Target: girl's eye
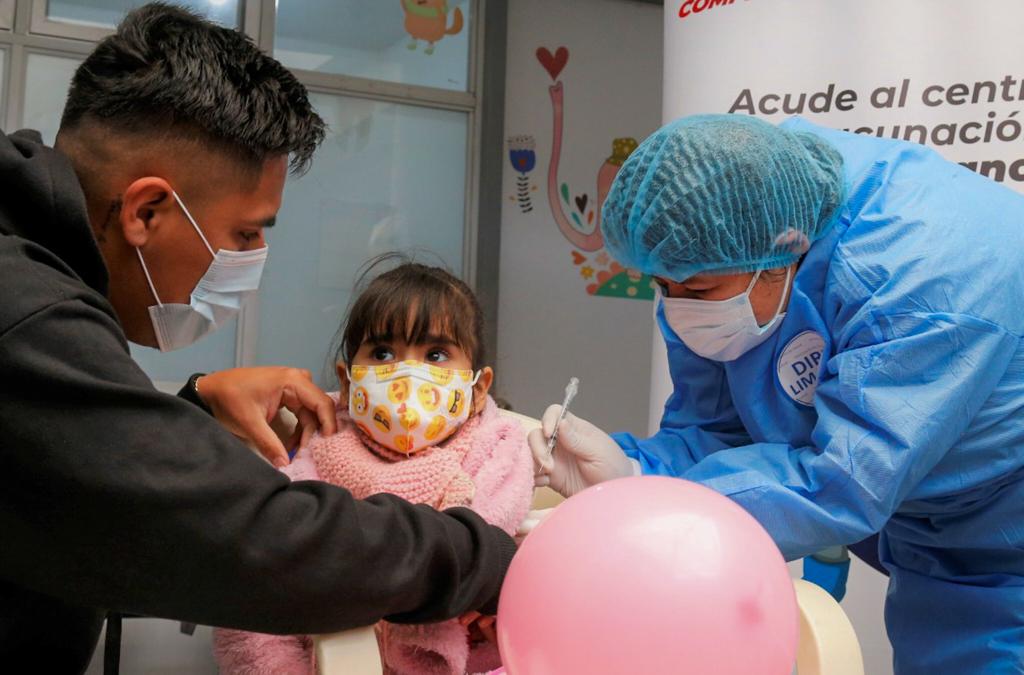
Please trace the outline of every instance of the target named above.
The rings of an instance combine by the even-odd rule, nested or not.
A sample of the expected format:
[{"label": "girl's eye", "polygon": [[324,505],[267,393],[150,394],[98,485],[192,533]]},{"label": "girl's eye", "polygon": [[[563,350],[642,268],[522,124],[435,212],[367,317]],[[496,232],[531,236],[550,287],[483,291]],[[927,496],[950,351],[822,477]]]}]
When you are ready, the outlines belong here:
[{"label": "girl's eye", "polygon": [[389,361],[394,359],[394,355],[390,348],[381,346],[373,349],[371,353],[372,358],[379,361]]},{"label": "girl's eye", "polygon": [[449,357],[448,353],[444,350],[440,349],[432,349],[426,355],[427,362],[435,363],[447,361]]}]

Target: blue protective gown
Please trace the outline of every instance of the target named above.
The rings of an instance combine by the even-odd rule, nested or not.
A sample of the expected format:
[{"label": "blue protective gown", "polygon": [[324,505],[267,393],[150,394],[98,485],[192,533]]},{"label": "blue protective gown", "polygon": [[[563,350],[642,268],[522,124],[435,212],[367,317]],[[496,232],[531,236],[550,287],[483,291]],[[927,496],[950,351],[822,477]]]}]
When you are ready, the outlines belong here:
[{"label": "blue protective gown", "polygon": [[796,273],[786,314],[774,336],[732,363],[713,363],[690,352],[668,326],[660,307],[656,317],[667,346],[674,391],[666,404],[659,433],[645,440],[619,433],[615,440],[650,474],[672,475],[698,482],[734,499],[761,522],[790,561],[826,547],[855,543],[880,530],[879,556],[891,576],[885,611],[897,674],[1024,673],[1024,330],[1024,197],[914,144],[842,133],[792,118],[783,126],[820,135],[843,154],[848,197],[834,230],[813,244]]}]

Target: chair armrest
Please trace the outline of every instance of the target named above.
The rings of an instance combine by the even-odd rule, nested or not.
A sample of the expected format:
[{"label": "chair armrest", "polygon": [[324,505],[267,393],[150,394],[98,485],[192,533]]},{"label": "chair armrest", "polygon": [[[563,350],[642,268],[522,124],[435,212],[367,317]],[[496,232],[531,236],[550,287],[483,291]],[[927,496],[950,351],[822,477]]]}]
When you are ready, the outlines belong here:
[{"label": "chair armrest", "polygon": [[842,608],[829,593],[814,584],[799,579],[793,581],[799,610],[799,641],[797,659],[797,675],[865,675],[860,645],[852,625]]},{"label": "chair armrest", "polygon": [[315,657],[318,675],[381,675],[383,668],[374,627],[369,626],[326,635],[314,636]]}]

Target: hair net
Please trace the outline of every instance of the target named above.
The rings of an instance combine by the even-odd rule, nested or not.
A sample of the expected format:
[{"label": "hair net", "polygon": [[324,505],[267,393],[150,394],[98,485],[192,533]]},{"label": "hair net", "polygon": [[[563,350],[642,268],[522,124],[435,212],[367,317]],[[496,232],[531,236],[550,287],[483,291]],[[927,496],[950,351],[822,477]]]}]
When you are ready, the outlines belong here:
[{"label": "hair net", "polygon": [[603,207],[601,224],[607,249],[622,265],[679,282],[702,272],[740,272],[779,267],[794,263],[809,246],[829,230],[843,197],[842,155],[823,140],[809,133],[787,131],[752,117],[720,114],[685,117],[664,126],[646,139],[621,167]]}]

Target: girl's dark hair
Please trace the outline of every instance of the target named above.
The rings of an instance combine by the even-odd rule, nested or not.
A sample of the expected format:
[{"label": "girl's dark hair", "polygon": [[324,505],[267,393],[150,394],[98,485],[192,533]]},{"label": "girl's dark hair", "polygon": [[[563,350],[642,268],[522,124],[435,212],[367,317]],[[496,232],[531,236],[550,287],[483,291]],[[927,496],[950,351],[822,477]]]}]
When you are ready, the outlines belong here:
[{"label": "girl's dark hair", "polygon": [[[485,346],[483,340],[483,312],[473,292],[468,285],[443,268],[417,263],[400,254],[386,254],[368,262],[355,288],[365,287],[350,307],[340,332],[341,338],[335,356],[335,363],[342,362],[350,366],[361,344],[368,340],[385,342],[400,336],[409,344],[423,344],[431,335],[440,335],[451,340],[469,355],[473,370],[481,369],[485,362]],[[382,265],[400,263],[395,267],[372,278],[373,272]]]}]

